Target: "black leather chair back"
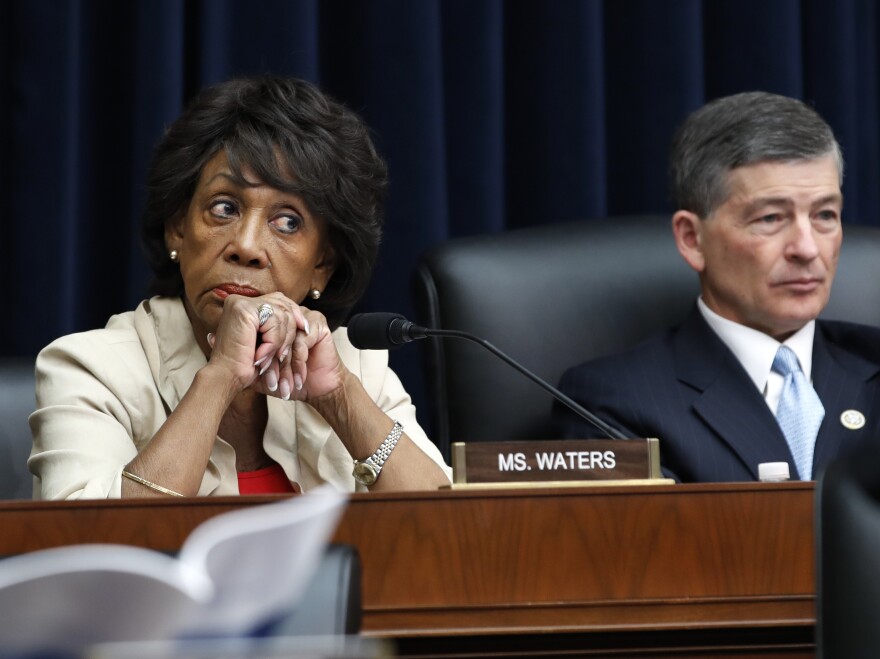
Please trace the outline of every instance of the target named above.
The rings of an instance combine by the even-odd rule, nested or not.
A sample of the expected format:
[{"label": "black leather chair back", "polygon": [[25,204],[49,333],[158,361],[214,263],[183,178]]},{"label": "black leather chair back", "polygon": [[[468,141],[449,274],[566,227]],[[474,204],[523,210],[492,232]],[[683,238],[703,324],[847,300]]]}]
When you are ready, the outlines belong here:
[{"label": "black leather chair back", "polygon": [[827,659],[871,659],[880,656],[880,628],[876,609],[880,601],[880,467],[880,448],[876,441],[862,447],[850,456],[828,466],[817,485],[816,517],[817,539],[816,555],[817,565],[817,641],[818,655]]},{"label": "black leather chair back", "polygon": [[[679,256],[672,240],[668,216],[646,216],[556,224],[450,241],[426,253],[419,271],[418,304],[423,323],[436,328],[464,330],[485,338],[554,386],[565,369],[576,363],[632,345],[659,329],[675,324],[693,303],[699,289],[696,277]],[[550,410],[553,401],[548,394],[479,346],[448,339],[431,341],[428,372],[435,406],[435,436],[444,451],[450,442],[551,438]]]},{"label": "black leather chair back", "polygon": [[31,499],[33,490],[33,478],[27,468],[27,461],[32,443],[28,420],[29,415],[35,410],[34,373],[34,358],[2,358],[0,362],[0,499]]},{"label": "black leather chair back", "polygon": [[361,589],[362,575],[360,558],[356,547],[340,544],[331,544],[301,600],[301,604],[287,617],[276,624],[271,630],[272,636],[326,636],[355,635],[360,632],[362,617],[362,604]]},{"label": "black leather chair back", "polygon": [[[436,247],[424,255],[418,274],[416,297],[420,323],[436,328],[464,330],[483,337],[555,386],[566,368],[598,356],[619,351],[678,323],[694,304],[699,291],[698,277],[682,259],[674,244],[669,215],[623,217],[563,223],[453,240]],[[553,438],[550,395],[480,347],[457,339],[432,339],[427,351],[426,373],[431,397],[435,441],[448,458],[449,442]],[[840,268],[826,317],[880,325],[880,229],[847,225]]]}]

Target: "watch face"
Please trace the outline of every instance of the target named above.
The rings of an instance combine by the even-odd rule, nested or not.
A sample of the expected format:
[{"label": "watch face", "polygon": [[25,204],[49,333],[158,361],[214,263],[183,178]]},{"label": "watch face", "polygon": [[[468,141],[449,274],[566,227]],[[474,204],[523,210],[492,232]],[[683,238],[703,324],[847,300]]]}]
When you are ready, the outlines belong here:
[{"label": "watch face", "polygon": [[378,471],[377,467],[367,462],[356,462],[354,468],[353,475],[357,481],[365,485],[372,485],[376,480],[378,476]]}]

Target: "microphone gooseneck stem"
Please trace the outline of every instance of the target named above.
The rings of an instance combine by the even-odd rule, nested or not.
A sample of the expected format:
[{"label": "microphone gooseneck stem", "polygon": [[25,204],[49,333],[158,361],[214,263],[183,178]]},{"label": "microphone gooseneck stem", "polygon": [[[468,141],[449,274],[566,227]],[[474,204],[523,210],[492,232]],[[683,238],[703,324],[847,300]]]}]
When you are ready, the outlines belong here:
[{"label": "microphone gooseneck stem", "polygon": [[590,423],[607,436],[614,439],[628,439],[626,436],[591,413],[567,396],[535,374],[530,371],[488,341],[470,333],[454,330],[427,329],[425,335],[432,337],[444,337],[465,339],[480,344],[541,387],[579,416]]}]

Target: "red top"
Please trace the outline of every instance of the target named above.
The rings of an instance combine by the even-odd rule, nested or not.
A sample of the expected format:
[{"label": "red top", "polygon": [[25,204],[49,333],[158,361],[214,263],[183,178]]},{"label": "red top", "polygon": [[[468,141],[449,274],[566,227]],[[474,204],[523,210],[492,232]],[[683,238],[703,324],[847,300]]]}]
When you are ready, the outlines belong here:
[{"label": "red top", "polygon": [[276,463],[269,467],[253,471],[243,472],[238,472],[238,482],[240,494],[278,494],[299,492],[299,488],[295,486],[288,479],[282,467]]}]

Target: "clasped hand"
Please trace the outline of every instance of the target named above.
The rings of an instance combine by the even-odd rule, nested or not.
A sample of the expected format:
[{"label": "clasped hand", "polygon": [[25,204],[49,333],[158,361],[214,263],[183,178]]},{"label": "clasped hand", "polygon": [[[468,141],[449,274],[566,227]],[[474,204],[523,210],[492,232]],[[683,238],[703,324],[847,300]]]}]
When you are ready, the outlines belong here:
[{"label": "clasped hand", "polygon": [[[249,388],[259,393],[280,398],[308,401],[335,391],[342,383],[342,368],[329,327],[323,314],[299,305],[279,292],[255,297],[231,295],[225,299],[223,310],[216,332],[208,335],[210,350],[209,362],[228,369],[242,390]],[[260,327],[259,308],[263,304],[271,306],[272,312]]]}]

